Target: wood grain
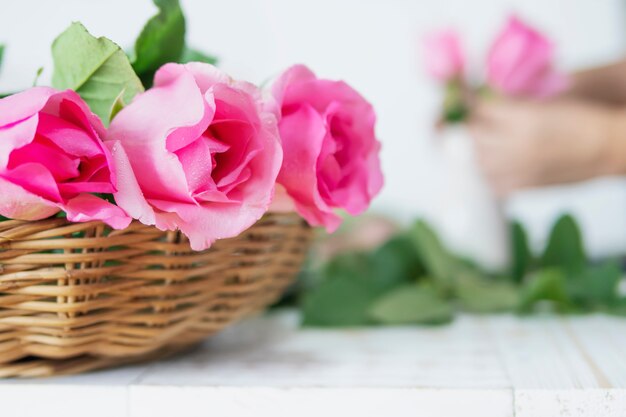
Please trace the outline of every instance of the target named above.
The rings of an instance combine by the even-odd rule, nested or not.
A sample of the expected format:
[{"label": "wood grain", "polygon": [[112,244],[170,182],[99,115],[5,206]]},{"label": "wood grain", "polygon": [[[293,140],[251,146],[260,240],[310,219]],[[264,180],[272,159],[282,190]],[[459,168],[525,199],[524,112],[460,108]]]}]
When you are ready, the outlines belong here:
[{"label": "wood grain", "polygon": [[82,416],[88,403],[91,416],[161,417],[174,415],[236,417],[328,416],[463,417],[626,417],[626,320],[605,316],[561,317],[463,316],[448,327],[404,327],[328,330],[299,328],[296,312],[285,311],[245,321],[206,341],[199,349],[156,363],[77,376],[25,381],[5,381],[0,384],[0,401],[3,410],[23,410],[23,415],[61,415],[65,417]]}]

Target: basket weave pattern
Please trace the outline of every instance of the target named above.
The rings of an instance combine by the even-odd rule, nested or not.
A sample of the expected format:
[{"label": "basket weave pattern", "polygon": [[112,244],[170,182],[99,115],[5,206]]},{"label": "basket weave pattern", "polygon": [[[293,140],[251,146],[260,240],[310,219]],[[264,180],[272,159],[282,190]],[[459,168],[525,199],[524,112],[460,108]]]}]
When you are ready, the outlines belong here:
[{"label": "basket weave pattern", "polygon": [[0,376],[39,376],[77,372],[147,359],[189,346],[218,331],[242,316],[258,310],[276,300],[298,272],[309,244],[311,231],[296,214],[269,214],[238,237],[216,242],[208,251],[192,252],[184,236],[178,232],[165,232],[134,222],[126,230],[112,230],[100,222],[70,223],[60,218],[32,222],[0,221]]}]

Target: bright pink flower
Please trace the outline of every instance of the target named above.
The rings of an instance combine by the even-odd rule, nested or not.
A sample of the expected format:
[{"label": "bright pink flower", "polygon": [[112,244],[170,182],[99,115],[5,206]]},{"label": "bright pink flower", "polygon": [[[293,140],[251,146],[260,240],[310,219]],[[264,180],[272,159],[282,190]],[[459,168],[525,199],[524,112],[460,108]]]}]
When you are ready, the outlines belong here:
[{"label": "bright pink flower", "polygon": [[548,39],[536,30],[527,25],[515,16],[511,16],[508,20],[506,25],[497,37],[488,54],[487,73],[488,82],[492,87],[505,94],[544,97],[558,93],[567,87],[567,78],[563,75],[556,72],[553,67],[553,45]]},{"label": "bright pink flower", "polygon": [[292,200],[296,210],[313,226],[322,225],[332,233],[342,221],[335,209],[344,209],[352,215],[360,214],[367,209],[372,199],[381,189],[383,182],[379,158],[380,143],[376,139],[374,130],[376,117],[372,106],[358,93],[344,82],[319,79],[305,66],[297,65],[284,72],[273,85],[272,91],[279,120],[279,129],[285,157],[278,181]]},{"label": "bright pink flower", "polygon": [[456,31],[448,29],[427,34],[423,39],[424,57],[426,68],[429,74],[437,80],[446,82],[463,76],[465,59],[459,36]]},{"label": "bright pink flower", "polygon": [[101,139],[105,132],[101,122],[74,91],[60,91],[44,87],[36,87],[0,100],[0,214],[9,218],[25,220],[37,220],[51,216],[63,209],[70,221],[78,222],[101,220],[115,228],[126,228],[132,219],[121,209],[91,193],[110,194],[116,192],[116,174],[109,151]]},{"label": "bright pink flower", "polygon": [[[272,198],[276,178],[282,162],[282,154],[274,115],[263,110],[258,89],[250,84],[235,81],[211,65],[198,63],[183,64],[165,64],[155,75],[154,87],[135,98],[133,102],[119,112],[111,124],[107,140],[118,140],[125,146],[113,150],[114,158],[119,159],[120,173],[124,180],[115,196],[119,205],[135,218],[146,224],[154,224],[161,230],[179,229],[188,236],[193,250],[203,250],[217,239],[236,236],[256,222],[267,210]],[[130,165],[123,163],[125,154],[129,157]]]}]

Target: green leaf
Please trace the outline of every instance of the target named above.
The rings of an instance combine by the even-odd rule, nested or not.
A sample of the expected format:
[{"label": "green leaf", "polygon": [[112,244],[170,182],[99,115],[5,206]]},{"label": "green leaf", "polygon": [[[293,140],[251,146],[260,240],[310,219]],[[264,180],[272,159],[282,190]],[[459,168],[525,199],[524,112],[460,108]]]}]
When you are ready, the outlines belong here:
[{"label": "green leaf", "polygon": [[425,274],[425,270],[417,254],[414,242],[408,234],[403,233],[393,237],[386,242],[369,255],[367,261],[368,266],[366,274],[370,279],[374,287],[383,291],[410,282],[414,282],[416,278]]},{"label": "green leaf", "polygon": [[581,233],[577,224],[573,217],[569,215],[563,215],[557,220],[552,229],[542,260],[542,265],[549,267],[559,267],[569,274],[576,274],[582,270],[586,262],[586,257],[582,241]]},{"label": "green leaf", "polygon": [[116,203],[113,194],[107,193],[96,193],[95,195],[100,198],[107,201],[112,204],[115,205],[116,205]]},{"label": "green leaf", "polygon": [[461,273],[457,276],[456,295],[462,307],[469,312],[480,313],[491,313],[509,311],[513,310],[519,305],[520,297],[519,291],[516,286],[509,282],[490,280],[478,274],[467,271]]},{"label": "green leaf", "polygon": [[365,325],[371,323],[367,314],[369,306],[379,293],[359,280],[344,276],[325,280],[305,297],[302,310],[303,316],[303,324],[307,326],[352,326]]},{"label": "green leaf", "polygon": [[511,245],[512,254],[511,275],[515,282],[520,283],[528,271],[532,261],[532,254],[529,247],[527,234],[522,224],[516,221],[511,223],[510,227]]},{"label": "green leaf", "polygon": [[147,87],[151,85],[154,74],[159,67],[168,62],[177,62],[183,54],[185,43],[185,33],[186,29],[185,18],[178,0],[153,0],[159,11],[145,25],[135,43],[135,57],[132,64],[136,72]]},{"label": "green leaf", "polygon": [[208,55],[198,50],[187,47],[185,47],[182,55],[179,60],[180,63],[197,62],[210,63],[208,64],[216,65],[218,61],[218,58],[214,56]]},{"label": "green leaf", "polygon": [[608,313],[619,316],[626,316],[626,298],[620,298],[608,308]]},{"label": "green leaf", "polygon": [[599,265],[588,267],[579,275],[571,278],[567,280],[567,287],[569,295],[576,304],[582,307],[591,308],[605,307],[616,303],[618,299],[618,286],[622,273],[619,263],[613,261],[609,261]]},{"label": "green leaf", "polygon": [[424,264],[426,270],[433,278],[439,287],[444,290],[448,290],[453,286],[454,277],[458,267],[458,262],[443,246],[432,229],[424,222],[424,221],[420,220],[416,222],[411,231],[411,236],[417,248],[418,253]]},{"label": "green leaf", "polygon": [[52,79],[52,85],[59,89],[73,89],[87,102],[93,112],[101,118],[104,124],[108,125],[112,107],[120,93],[124,91],[123,98],[126,103],[130,102],[135,95],[143,90],[143,86],[133,70],[127,57],[118,45],[104,37],[96,38],[89,33],[81,23],[73,23],[69,28],[56,38],[52,46],[54,69]]},{"label": "green leaf", "polygon": [[112,106],[110,111],[109,120],[112,121],[117,114],[125,107],[125,104],[123,98],[125,91],[126,90],[122,90],[116,98]]},{"label": "green leaf", "polygon": [[412,241],[407,235],[402,234],[392,238],[372,253],[350,253],[338,255],[318,271],[317,286],[305,296],[303,315],[305,324],[319,326],[337,326],[362,325],[370,323],[367,311],[376,298],[392,289],[409,282],[414,282],[418,275],[423,272]]},{"label": "green leaf", "polygon": [[371,318],[378,323],[398,325],[407,324],[439,324],[446,323],[452,320],[453,314],[453,310],[450,304],[439,295],[436,290],[429,286],[416,284],[410,284],[398,288],[383,296],[375,302],[369,311]]},{"label": "green leaf", "polygon": [[37,86],[38,81],[40,77],[44,70],[44,67],[39,67],[36,72],[36,74],[33,81],[33,86]]},{"label": "green leaf", "polygon": [[560,311],[568,311],[572,306],[566,288],[566,275],[561,269],[555,268],[549,268],[541,270],[530,276],[523,290],[522,297],[519,308],[521,312],[531,312],[536,305],[542,301],[546,301],[551,302],[556,309]]},{"label": "green leaf", "polygon": [[304,297],[303,308],[303,324],[310,326],[351,326],[368,324],[367,310],[370,304],[382,291],[371,280],[368,256],[363,253],[347,253],[335,257],[319,271],[318,284]]},{"label": "green leaf", "polygon": [[340,254],[333,258],[321,268],[320,273],[324,279],[331,279],[343,277],[360,279],[363,277],[368,275],[370,271],[367,253],[357,252],[352,253],[346,253]]}]

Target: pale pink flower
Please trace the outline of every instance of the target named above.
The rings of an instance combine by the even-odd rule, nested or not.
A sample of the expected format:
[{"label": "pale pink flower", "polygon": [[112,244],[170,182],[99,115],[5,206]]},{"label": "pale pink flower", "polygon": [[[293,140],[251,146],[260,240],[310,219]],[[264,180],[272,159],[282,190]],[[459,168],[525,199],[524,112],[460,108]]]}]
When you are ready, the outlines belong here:
[{"label": "pale pink flower", "polygon": [[540,97],[546,97],[563,91],[567,86],[567,77],[555,71],[553,66],[554,54],[554,48],[549,39],[535,29],[529,26],[515,16],[511,16],[491,47],[488,55],[487,70],[487,81],[489,85],[501,93],[509,95],[520,95]]},{"label": "pale pink flower", "polygon": [[431,76],[437,80],[444,82],[456,79],[462,78],[464,70],[465,59],[459,35],[456,31],[449,29],[428,33],[423,39],[424,58],[427,71]]},{"label": "pale pink flower", "polygon": [[[135,218],[146,224],[154,224],[161,230],[180,229],[189,239],[193,250],[202,250],[218,239],[236,236],[256,222],[266,211],[272,199],[275,181],[282,162],[282,154],[274,114],[264,111],[259,90],[251,84],[235,81],[211,65],[200,63],[166,64],[155,74],[154,87],[139,95],[115,117],[110,126],[107,140],[118,141],[124,146],[113,151],[114,158],[119,159],[120,174],[125,179],[115,196],[119,205]],[[124,154],[128,155],[129,165],[122,162],[126,159]]]}]

